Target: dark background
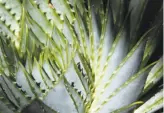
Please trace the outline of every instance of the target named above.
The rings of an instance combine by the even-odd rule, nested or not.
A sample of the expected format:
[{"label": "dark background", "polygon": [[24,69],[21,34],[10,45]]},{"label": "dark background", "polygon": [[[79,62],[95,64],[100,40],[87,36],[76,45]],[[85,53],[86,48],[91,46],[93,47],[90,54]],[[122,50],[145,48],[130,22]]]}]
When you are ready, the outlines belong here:
[{"label": "dark background", "polygon": [[[148,6],[145,11],[143,18],[143,23],[141,28],[143,32],[147,30],[147,29],[151,27],[152,23],[156,16],[159,10],[163,4],[163,0],[149,0],[149,3],[146,5]],[[163,54],[163,29],[161,33],[160,32],[160,37],[158,37],[160,41],[159,42],[159,43],[155,51],[149,61],[150,62],[152,62],[158,60]],[[141,98],[143,98],[147,100],[148,99],[160,90],[161,90],[161,89],[163,85],[163,79],[161,80],[148,92],[146,92],[148,93]],[[159,110],[154,113],[163,113],[163,108]]]},{"label": "dark background", "polygon": [[[149,0],[148,4],[146,5],[148,6],[145,11],[145,13],[143,17],[143,23],[141,28],[143,32],[147,30],[149,28],[150,28],[153,21],[154,19],[155,21],[155,18],[159,10],[163,4],[163,0]],[[162,56],[163,52],[163,33],[162,31],[159,38],[160,42],[157,47],[156,50],[150,59],[150,61],[155,61],[157,60]]]}]

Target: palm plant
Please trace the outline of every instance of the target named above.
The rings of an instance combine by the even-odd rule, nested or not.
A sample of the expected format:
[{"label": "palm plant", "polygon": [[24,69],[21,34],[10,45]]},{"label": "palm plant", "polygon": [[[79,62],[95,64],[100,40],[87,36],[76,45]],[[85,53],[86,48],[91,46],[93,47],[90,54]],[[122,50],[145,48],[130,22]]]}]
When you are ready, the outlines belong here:
[{"label": "palm plant", "polygon": [[[150,60],[156,50],[160,37],[162,26],[162,7],[158,12],[150,28],[146,31],[142,32],[141,28],[146,7],[150,0],[62,0],[0,0],[0,113],[133,113],[152,113],[162,108],[163,99],[162,94],[163,90],[160,83],[163,69],[162,56],[156,61]],[[155,88],[157,90],[151,90]]]}]

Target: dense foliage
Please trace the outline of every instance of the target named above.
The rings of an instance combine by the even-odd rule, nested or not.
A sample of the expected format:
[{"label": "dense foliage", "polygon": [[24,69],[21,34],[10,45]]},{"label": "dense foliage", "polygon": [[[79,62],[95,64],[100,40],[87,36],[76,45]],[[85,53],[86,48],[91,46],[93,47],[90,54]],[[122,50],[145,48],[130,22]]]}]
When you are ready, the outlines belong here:
[{"label": "dense foliage", "polygon": [[[162,54],[155,54],[161,41],[162,27],[162,6],[158,8],[149,26],[143,29],[144,25],[149,24],[144,21],[146,11],[150,4],[151,0],[62,0],[0,0],[0,113],[88,113],[152,113],[162,108],[163,99],[162,94],[163,90],[161,84],[163,72],[163,63]],[[157,59],[151,59],[156,56]]]}]

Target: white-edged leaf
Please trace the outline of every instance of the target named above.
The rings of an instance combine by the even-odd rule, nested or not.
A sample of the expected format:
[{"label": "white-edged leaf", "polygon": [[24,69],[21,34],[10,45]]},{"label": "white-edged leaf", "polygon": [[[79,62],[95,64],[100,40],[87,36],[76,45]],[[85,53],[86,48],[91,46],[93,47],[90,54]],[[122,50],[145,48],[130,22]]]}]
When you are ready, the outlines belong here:
[{"label": "white-edged leaf", "polygon": [[13,15],[15,14],[14,18],[16,19],[14,20],[20,20],[21,18],[21,12],[22,14],[21,9],[21,4],[19,0],[13,0],[15,1],[11,0],[1,0],[0,2],[1,4],[5,4],[5,8],[7,9],[11,9],[10,13]]},{"label": "white-edged leaf", "polygon": [[74,83],[74,87],[80,91],[81,91],[82,94],[85,98],[87,94],[86,93],[88,92],[86,92],[82,83],[79,76],[81,76],[77,74],[79,73],[76,73],[76,71],[74,67],[74,63],[73,65],[72,63],[66,72],[65,75],[64,75],[68,82],[70,84]]},{"label": "white-edged leaf", "polygon": [[47,90],[45,89],[47,89],[47,85],[45,81],[41,72],[41,68],[39,64],[35,58],[34,60],[32,72],[32,75],[34,78],[36,82],[36,83],[40,84],[40,88],[43,89]]},{"label": "white-edged leaf", "polygon": [[[1,20],[2,20],[6,21],[4,22],[6,26],[8,26],[11,31],[15,31],[17,34],[16,35],[18,36],[18,33],[20,29],[18,21],[17,21],[7,9],[6,7],[6,6],[10,7],[8,9],[10,9],[12,7],[10,6],[11,4],[7,2],[5,5],[0,4],[0,11],[1,9],[0,16]],[[21,8],[21,5],[19,4],[16,5],[17,4],[13,4],[16,6],[13,7]],[[21,12],[21,9],[20,10]]]},{"label": "white-edged leaf", "polygon": [[97,86],[96,88],[98,93],[101,93],[98,90],[104,87],[104,86],[107,82],[109,78],[113,72],[121,62],[123,59],[127,54],[127,48],[128,50],[127,44],[126,35],[125,31],[123,31],[119,34],[118,35],[114,42],[110,51],[109,52],[105,63],[104,63],[102,68],[101,69],[100,67],[101,71],[99,71],[98,75],[96,76],[98,76],[95,82]]},{"label": "white-edged leaf", "polygon": [[147,91],[153,87],[158,81],[162,79],[163,73],[163,58],[161,57],[158,61],[156,65],[152,68],[149,74],[145,84],[143,93],[147,92]]},{"label": "white-edged leaf", "polygon": [[33,99],[34,97],[33,91],[32,93],[30,86],[29,85],[29,83],[27,79],[24,71],[26,70],[22,68],[24,67],[19,63],[19,67],[17,73],[16,74],[17,84],[22,87],[22,90],[26,91],[28,95],[30,95]]},{"label": "white-edged leaf", "polygon": [[147,101],[141,106],[136,110],[135,109],[134,113],[153,113],[163,107],[163,90],[162,90],[156,94],[154,95],[156,96],[154,96]]},{"label": "white-edged leaf", "polygon": [[98,53],[98,58],[99,62],[98,63],[98,67],[96,68],[99,68],[100,66],[100,68],[104,65],[107,58],[108,54],[109,53],[113,43],[114,39],[114,30],[113,28],[114,26],[112,12],[110,7],[109,6],[108,4],[109,9],[108,7],[105,17],[103,18],[104,20],[104,22],[102,26],[102,30],[100,42]]},{"label": "white-edged leaf", "polygon": [[49,34],[50,36],[52,32],[52,26],[42,12],[38,9],[36,4],[35,4],[33,0],[24,0],[23,3],[24,1],[23,5],[25,9],[36,23],[40,26],[41,26],[41,27],[45,33]]},{"label": "white-edged leaf", "polygon": [[50,2],[49,4],[47,0],[36,0],[36,4],[38,4],[40,9],[45,15],[47,19],[52,23],[50,24],[54,24],[59,28],[57,29],[62,29],[62,25],[63,23],[61,19],[60,20],[60,16],[59,16],[54,8]]},{"label": "white-edged leaf", "polygon": [[153,63],[148,66],[144,68],[136,74],[132,76],[119,87],[110,94],[107,99],[100,104],[102,105],[100,105],[96,108],[94,109],[100,113],[112,112],[113,111],[123,107],[124,106],[126,106],[134,102],[135,101],[136,101],[144,86],[145,81],[149,72],[151,68],[154,63]]},{"label": "white-edged leaf", "polygon": [[78,113],[84,113],[85,111],[85,110],[84,106],[85,108],[84,104],[85,106],[83,96],[81,94],[80,95],[78,91],[74,89],[75,88],[71,86],[67,81],[66,79],[65,81],[65,85],[68,92],[71,98],[74,103],[75,106]]},{"label": "white-edged leaf", "polygon": [[51,2],[58,13],[62,15],[63,17],[65,14],[71,23],[74,21],[74,16],[71,8],[69,4],[67,4],[69,3],[65,1],[67,0],[59,0],[61,1],[57,0],[51,0]]},{"label": "white-edged leaf", "polygon": [[12,83],[17,81],[11,81],[8,76],[7,78],[5,75],[3,76],[1,76],[0,82],[2,86],[2,89],[3,87],[6,92],[8,89],[8,93],[7,93],[9,98],[10,98],[9,95],[11,95],[15,98],[13,99],[18,103],[15,105],[18,105],[22,108],[29,104],[29,100],[27,100],[27,97],[30,96],[25,93],[27,92],[24,93],[20,90],[23,90],[21,88],[19,89],[17,85],[18,84]]},{"label": "white-edged leaf", "polygon": [[53,88],[55,89],[52,89],[44,99],[43,102],[48,106],[58,112],[63,113],[67,113],[65,112],[72,113],[77,113],[76,109],[72,100],[70,96],[67,91],[66,86],[65,88],[64,82],[62,79],[61,82],[60,80],[58,84],[55,84],[57,85]]}]

